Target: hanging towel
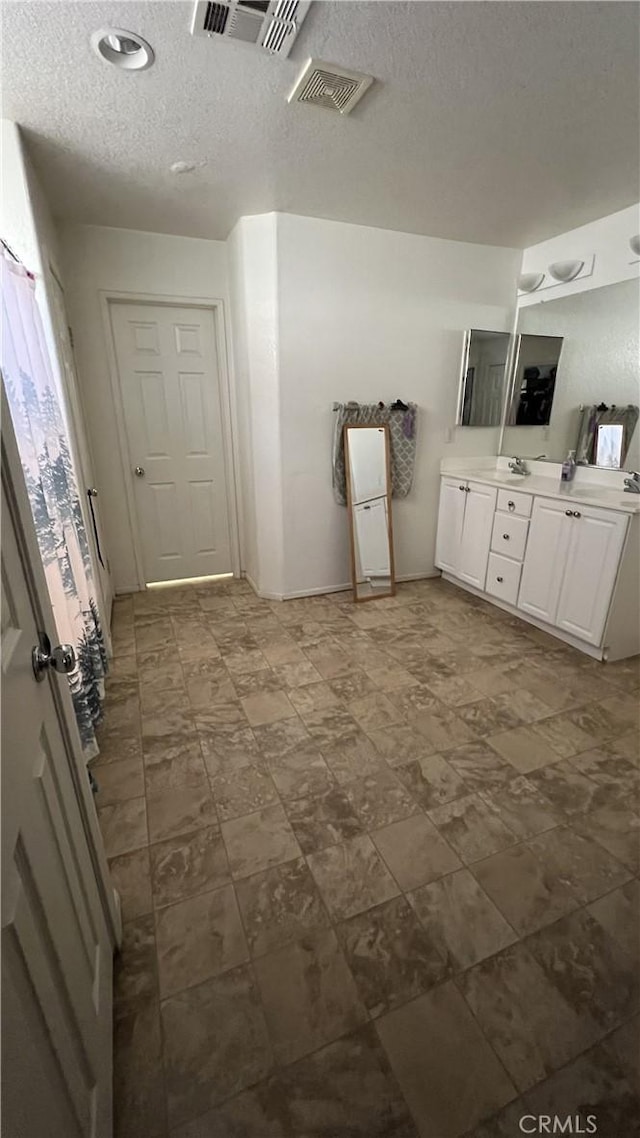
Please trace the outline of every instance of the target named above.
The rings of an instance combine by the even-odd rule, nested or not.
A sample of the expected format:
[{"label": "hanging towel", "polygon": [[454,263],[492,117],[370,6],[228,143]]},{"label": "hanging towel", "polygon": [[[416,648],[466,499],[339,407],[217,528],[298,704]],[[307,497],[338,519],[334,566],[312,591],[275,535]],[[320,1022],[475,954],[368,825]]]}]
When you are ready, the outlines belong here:
[{"label": "hanging towel", "polygon": [[346,505],[346,482],[343,437],[343,426],[350,424],[377,426],[387,424],[389,428],[392,495],[398,498],[407,497],[412,485],[415,462],[417,427],[417,405],[409,403],[406,409],[394,409],[389,405],[345,403],[335,403],[334,407],[335,417],[332,454],[332,482],[335,499],[341,505]]},{"label": "hanging towel", "polygon": [[578,464],[595,464],[597,435],[597,429],[600,425],[609,424],[619,424],[623,425],[622,466],[639,416],[639,408],[635,405],[612,406],[601,410],[599,405],[594,404],[584,408],[578,434],[575,459]]}]

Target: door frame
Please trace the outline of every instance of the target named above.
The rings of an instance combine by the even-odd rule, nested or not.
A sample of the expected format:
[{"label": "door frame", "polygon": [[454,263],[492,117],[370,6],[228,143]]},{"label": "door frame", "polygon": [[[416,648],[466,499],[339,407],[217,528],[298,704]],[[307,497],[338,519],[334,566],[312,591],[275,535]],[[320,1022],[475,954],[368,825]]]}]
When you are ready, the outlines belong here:
[{"label": "door frame", "polygon": [[221,298],[209,298],[111,290],[98,290],[107,352],[107,365],[115,416],[119,458],[126,491],[126,506],[139,590],[143,591],[146,586],[135,499],[135,495],[125,423],[114,333],[109,306],[113,303],[161,307],[175,307],[201,309],[212,311],[218,356],[223,453],[226,481],[226,491],[232,573],[235,578],[241,577],[240,538],[238,488],[240,484],[237,445],[237,420],[234,400],[232,400],[224,302]]},{"label": "door frame", "polygon": [[[48,681],[59,723],[66,757],[107,926],[114,946],[120,944],[122,932],[121,913],[111,881],[104,846],[101,835],[71,697],[68,685],[49,676]],[[21,463],[4,386],[1,382],[1,476],[19,547],[26,582],[36,620],[40,629],[55,634],[55,625]]]}]

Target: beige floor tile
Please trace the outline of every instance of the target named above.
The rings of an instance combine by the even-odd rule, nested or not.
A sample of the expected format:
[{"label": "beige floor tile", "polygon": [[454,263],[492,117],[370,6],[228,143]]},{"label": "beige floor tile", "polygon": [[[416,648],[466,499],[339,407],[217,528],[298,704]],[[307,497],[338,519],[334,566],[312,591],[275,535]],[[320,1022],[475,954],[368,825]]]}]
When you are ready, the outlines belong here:
[{"label": "beige floor tile", "polygon": [[478,1026],[464,1000],[452,983],[447,983],[382,1017],[377,1023],[377,1029],[396,1077],[408,1103],[421,1135],[438,1137],[460,1135],[470,1130],[482,1119],[498,1110],[515,1097],[516,1091]]},{"label": "beige floor tile", "polygon": [[386,768],[344,785],[344,791],[352,806],[364,830],[377,829],[417,813],[419,808],[415,800],[405,786],[390,768]]},{"label": "beige floor tile", "polygon": [[146,805],[144,797],[140,797],[105,806],[98,810],[98,816],[106,852],[109,858],[138,849],[148,844],[147,817]]},{"label": "beige floor tile", "polygon": [[424,814],[420,813],[371,832],[370,836],[399,886],[406,891],[415,889],[460,867],[460,860],[453,850],[441,836],[434,824]]},{"label": "beige floor tile", "polygon": [[298,713],[302,716],[309,713],[337,705],[339,701],[338,697],[326,681],[288,690],[288,697]]},{"label": "beige floor tile", "polygon": [[328,926],[329,918],[317,887],[304,858],[298,858],[237,882],[236,892],[250,949],[253,956],[261,956],[305,935],[312,931]]},{"label": "beige floor tile", "polygon": [[226,851],[218,826],[214,826],[152,845],[149,851],[151,870],[151,879],[154,903],[157,908],[206,891],[221,887],[230,881],[230,874]]},{"label": "beige floor tile", "polygon": [[364,731],[376,730],[400,722],[402,717],[401,713],[387,697],[382,692],[374,692],[353,700],[347,704],[347,709],[356,721]]},{"label": "beige floor tile", "polygon": [[541,965],[530,952],[528,941],[515,944],[481,962],[461,975],[457,982],[484,1035],[494,1049],[518,1090],[527,1091],[595,1042],[599,1034],[597,1024],[587,1007],[579,1012],[557,987]]},{"label": "beige floor tile", "polygon": [[245,962],[250,957],[233,887],[229,885],[220,889],[192,897],[161,909],[156,918],[156,937],[160,994],[163,998],[199,983]]},{"label": "beige floor tile", "polygon": [[308,855],[308,863],[330,913],[334,919],[343,919],[382,903],[399,893],[398,886],[391,876],[368,835],[362,835],[350,839],[340,844],[327,847]]},{"label": "beige floor tile", "polygon": [[511,830],[503,821],[500,815],[490,802],[478,794],[461,798],[430,810],[428,814],[441,833],[465,863],[473,862],[514,844],[517,839]]},{"label": "beige floor tile", "polygon": [[286,811],[296,837],[304,854],[311,853],[360,834],[363,828],[347,796],[341,787],[331,786],[328,790],[296,798],[286,803]]},{"label": "beige floor tile", "polygon": [[164,1063],[168,1105],[169,1125],[173,1126],[203,1114],[217,1103],[264,1078],[273,1069],[273,1056],[259,996],[248,965],[241,966],[188,989],[162,1002],[161,1009],[164,1033]]},{"label": "beige floor tile", "polygon": [[98,791],[96,802],[98,808],[114,803],[138,797],[144,794],[144,782],[142,760],[138,757],[103,765],[105,766],[96,769],[95,776],[98,786]]},{"label": "beige floor tile", "polygon": [[274,805],[262,809],[254,813],[222,823],[221,831],[226,847],[232,876],[236,879],[245,877],[300,856],[300,848],[282,806]]},{"label": "beige floor tile", "polygon": [[551,745],[548,740],[535,732],[533,726],[527,725],[487,737],[487,741],[495,751],[518,771],[525,774],[551,763],[556,762],[561,756]]},{"label": "beige floor tile", "polygon": [[269,761],[268,768],[272,779],[282,799],[286,801],[309,795],[321,794],[333,787],[335,783],[334,777],[318,749],[313,743],[304,745]]},{"label": "beige floor tile", "polygon": [[417,803],[425,809],[430,809],[464,796],[468,793],[468,787],[454,769],[443,756],[436,754],[395,767],[397,775],[407,787]]},{"label": "beige floor tile", "polygon": [[293,943],[254,961],[254,968],[277,1061],[282,1064],[291,1063],[363,1024],[367,1017],[348,967],[333,930],[327,929],[311,933]]},{"label": "beige floor tile", "polygon": [[458,972],[468,968],[512,943],[516,938],[516,934],[503,915],[469,871],[462,868],[411,892],[410,897],[412,905],[433,943],[452,970]]},{"label": "beige floor tile", "polygon": [[210,784],[219,819],[222,821],[254,812],[259,809],[279,802],[277,790],[265,765],[247,765],[233,771],[219,773],[210,777]]},{"label": "beige floor tile", "polygon": [[563,874],[552,870],[547,861],[541,857],[527,844],[512,847],[474,864],[473,871],[480,884],[520,936],[524,936],[561,917],[578,907],[579,902],[568,885]]},{"label": "beige floor tile", "polygon": [[149,851],[146,846],[110,859],[109,866],[112,883],[119,893],[123,920],[127,921],[150,913],[153,907],[151,887]]},{"label": "beige floor tile", "polygon": [[406,899],[401,896],[345,920],[338,925],[336,931],[357,986],[362,1001],[372,1017],[376,1017],[414,998],[444,980],[448,974],[447,964]]},{"label": "beige floor tile", "polygon": [[217,816],[213,799],[208,784],[199,784],[193,785],[184,785],[159,791],[149,792],[147,796],[147,807],[150,841],[155,842],[178,836],[208,826],[217,821]]}]

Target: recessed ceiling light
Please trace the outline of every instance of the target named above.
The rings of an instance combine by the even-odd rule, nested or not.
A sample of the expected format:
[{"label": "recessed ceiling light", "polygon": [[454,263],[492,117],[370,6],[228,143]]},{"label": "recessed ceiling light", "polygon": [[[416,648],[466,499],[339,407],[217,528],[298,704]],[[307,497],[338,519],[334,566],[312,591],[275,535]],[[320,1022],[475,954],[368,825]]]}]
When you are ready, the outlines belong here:
[{"label": "recessed ceiling light", "polygon": [[194,172],[197,168],[197,164],[193,162],[183,161],[176,161],[170,165],[170,171],[174,174],[185,174]]},{"label": "recessed ceiling light", "polygon": [[144,39],[135,33],[119,28],[103,28],[91,35],[91,46],[98,56],[104,61],[125,70],[142,70],[152,66],[155,57],[153,49]]}]

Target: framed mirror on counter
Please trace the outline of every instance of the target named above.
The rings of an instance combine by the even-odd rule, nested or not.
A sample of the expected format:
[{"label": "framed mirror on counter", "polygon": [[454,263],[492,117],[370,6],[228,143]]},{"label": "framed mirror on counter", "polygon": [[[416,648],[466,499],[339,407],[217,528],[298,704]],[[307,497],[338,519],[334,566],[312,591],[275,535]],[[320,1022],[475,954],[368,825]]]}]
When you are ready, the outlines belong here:
[{"label": "framed mirror on counter", "polygon": [[361,602],[395,595],[395,585],[391,492],[390,440],[388,426],[348,425],[344,426],[344,446],[352,579],[354,601]]},{"label": "framed mirror on counter", "polygon": [[560,463],[573,451],[577,465],[640,470],[640,440],[637,424],[640,393],[640,321],[640,282],[636,279],[562,296],[527,303],[519,309],[509,396],[500,449],[500,454]]}]

